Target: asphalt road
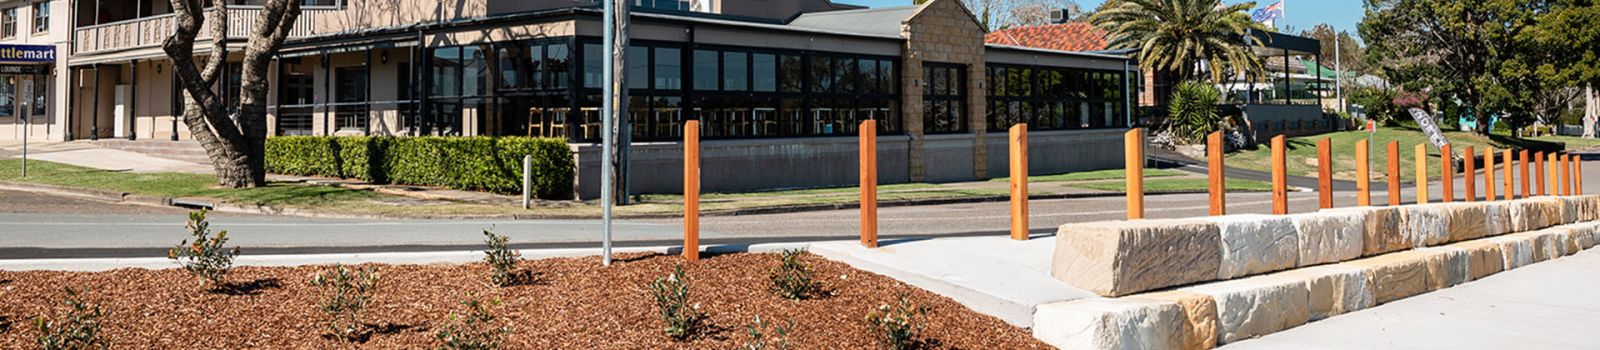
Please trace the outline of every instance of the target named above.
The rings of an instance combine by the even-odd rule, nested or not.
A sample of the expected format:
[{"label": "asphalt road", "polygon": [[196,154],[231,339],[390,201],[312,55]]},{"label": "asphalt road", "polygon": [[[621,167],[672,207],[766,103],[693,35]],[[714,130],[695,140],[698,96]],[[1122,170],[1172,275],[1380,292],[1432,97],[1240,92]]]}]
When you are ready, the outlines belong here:
[{"label": "asphalt road", "polygon": [[[244,215],[212,213],[212,228],[230,231],[230,240],[255,254],[340,253],[398,251],[472,250],[481,248],[484,229],[507,235],[517,249],[597,247],[601,238],[600,222],[591,220],[356,220]],[[184,210],[113,204],[19,192],[0,191],[0,259],[91,257],[157,257],[186,237]],[[766,243],[846,239],[859,235],[858,209],[758,215],[703,217],[701,240],[706,245]],[[1009,203],[992,202],[880,208],[880,237],[886,239],[914,237],[1006,235],[1009,225]],[[1030,229],[1035,236],[1051,234],[1064,223],[1123,219],[1126,214],[1125,198],[1115,197],[1039,200],[1030,202]],[[681,244],[681,225],[677,219],[620,220],[614,224],[614,239],[618,246],[656,246]],[[1147,218],[1181,218],[1207,215],[1208,208],[1205,194],[1147,195]],[[1268,193],[1233,193],[1227,198],[1229,214],[1270,213],[1271,201]],[[1289,206],[1291,213],[1317,210],[1316,192],[1291,192]],[[1336,192],[1335,206],[1354,206],[1354,192]],[[1383,188],[1375,188],[1373,203],[1387,203]],[[1600,171],[1590,171],[1589,183],[1600,184]],[[1412,188],[1406,187],[1401,197],[1413,199]]]}]

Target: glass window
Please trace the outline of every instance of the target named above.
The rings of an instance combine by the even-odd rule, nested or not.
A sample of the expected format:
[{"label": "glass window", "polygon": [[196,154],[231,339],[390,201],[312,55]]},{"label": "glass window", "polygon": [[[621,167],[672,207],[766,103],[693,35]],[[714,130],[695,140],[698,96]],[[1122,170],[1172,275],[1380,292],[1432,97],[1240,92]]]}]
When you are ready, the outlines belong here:
[{"label": "glass window", "polygon": [[753,86],[752,90],[762,92],[772,92],[777,90],[777,61],[775,55],[757,53],[752,55],[752,80]]},{"label": "glass window", "polygon": [[465,61],[463,65],[463,96],[480,96],[485,95],[486,84],[488,79],[488,70],[487,61],[483,48],[476,46],[467,46],[462,48],[462,54]]},{"label": "glass window", "polygon": [[810,77],[812,81],[810,92],[833,92],[833,75],[834,68],[832,58],[826,57],[813,56],[811,64],[811,70]]},{"label": "glass window", "polygon": [[858,78],[856,83],[857,91],[863,93],[870,93],[875,94],[880,92],[879,74],[877,66],[877,60],[865,59],[860,59],[858,62],[856,72]]},{"label": "glass window", "polygon": [[592,43],[583,45],[583,50],[582,54],[583,58],[583,87],[588,88],[602,88],[605,67],[603,67],[604,57],[609,54],[606,50],[602,50],[601,45]]},{"label": "glass window", "polygon": [[15,36],[17,23],[17,8],[15,7],[0,10],[0,37],[9,38]]},{"label": "glass window", "polygon": [[654,88],[662,90],[677,90],[681,88],[682,70],[682,63],[681,50],[676,48],[657,47],[653,49],[654,51],[653,59],[654,67]]},{"label": "glass window", "polygon": [[887,94],[895,94],[898,90],[897,85],[898,83],[895,78],[897,76],[895,67],[893,61],[886,60],[878,61],[880,76],[881,91]]},{"label": "glass window", "polygon": [[786,92],[802,92],[804,85],[804,77],[803,62],[800,55],[782,55],[779,64],[779,76],[781,91]]},{"label": "glass window", "polygon": [[566,43],[556,43],[546,46],[546,51],[544,68],[546,69],[547,77],[546,83],[548,88],[561,89],[569,87],[570,61],[569,48]]},{"label": "glass window", "polygon": [[517,89],[526,88],[526,78],[529,74],[527,64],[528,60],[527,53],[527,48],[520,45],[497,45],[497,58],[498,68],[500,72],[500,88],[505,89]]},{"label": "glass window", "polygon": [[49,20],[50,4],[47,0],[32,4],[33,20],[33,33],[44,33],[48,31],[49,27]]},{"label": "glass window", "polygon": [[967,131],[966,123],[965,96],[964,81],[965,71],[964,67],[957,65],[933,63],[924,63],[924,80],[930,82],[931,89],[923,95],[924,111],[924,131],[928,133],[951,133]]},{"label": "glass window", "polygon": [[460,48],[456,47],[434,49],[431,70],[431,96],[461,96],[461,85],[460,69],[462,64]]},{"label": "glass window", "polygon": [[50,76],[44,75],[34,76],[33,93],[33,100],[31,103],[32,112],[30,117],[48,118],[46,115],[49,92]]},{"label": "glass window", "polygon": [[718,66],[719,56],[717,51],[703,50],[695,50],[693,53],[693,65],[692,67],[694,80],[693,85],[695,90],[718,90]]},{"label": "glass window", "polygon": [[631,89],[645,89],[649,88],[651,80],[649,74],[649,67],[651,63],[649,59],[649,47],[629,46],[626,52],[626,62],[628,78],[628,87]]},{"label": "glass window", "polygon": [[856,70],[856,64],[857,60],[854,58],[835,58],[833,63],[835,69],[832,70],[834,86],[832,92],[855,92],[855,88],[856,84],[859,79],[858,73]]},{"label": "glass window", "polygon": [[722,52],[722,69],[723,89],[727,91],[744,91],[748,89],[749,82],[748,78],[748,65],[749,55],[744,52]]}]

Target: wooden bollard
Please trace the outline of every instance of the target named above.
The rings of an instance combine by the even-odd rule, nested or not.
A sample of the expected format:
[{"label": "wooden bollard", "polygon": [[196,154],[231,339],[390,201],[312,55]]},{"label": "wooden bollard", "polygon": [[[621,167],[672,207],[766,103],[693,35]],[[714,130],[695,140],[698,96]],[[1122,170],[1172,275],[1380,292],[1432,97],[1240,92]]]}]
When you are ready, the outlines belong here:
[{"label": "wooden bollard", "polygon": [[1583,195],[1584,191],[1583,189],[1582,162],[1582,156],[1580,153],[1575,159],[1574,168],[1576,183],[1575,195]]},{"label": "wooden bollard", "polygon": [[1548,168],[1546,171],[1548,175],[1546,181],[1549,188],[1547,192],[1551,195],[1557,195],[1559,188],[1559,177],[1558,173],[1559,169],[1557,156],[1555,152],[1549,152],[1546,156],[1548,158],[1546,161]]},{"label": "wooden bollard", "polygon": [[1428,204],[1430,195],[1429,191],[1427,166],[1428,162],[1426,150],[1426,145],[1419,143],[1414,146],[1414,163],[1416,176],[1414,182],[1416,190],[1417,204]]},{"label": "wooden bollard", "polygon": [[699,214],[700,176],[700,144],[699,139],[700,129],[698,120],[687,120],[684,124],[684,143],[683,184],[684,240],[683,255],[686,260],[694,261],[699,259]]},{"label": "wooden bollard", "polygon": [[1223,140],[1223,135],[1221,131],[1214,131],[1207,136],[1208,180],[1209,206],[1209,215],[1216,216],[1226,215],[1226,198],[1225,165],[1224,159],[1225,151]]},{"label": "wooden bollard", "polygon": [[1126,184],[1125,188],[1127,207],[1127,219],[1144,219],[1143,186],[1144,144],[1143,128],[1134,128],[1125,133],[1125,172]]},{"label": "wooden bollard", "polygon": [[1472,202],[1476,200],[1475,180],[1476,176],[1476,154],[1471,146],[1464,148],[1464,175],[1463,179],[1465,202]]},{"label": "wooden bollard", "polygon": [[1028,185],[1029,179],[1027,125],[1019,123],[1010,127],[1010,173],[1011,207],[1011,238],[1015,240],[1029,240],[1029,194]]},{"label": "wooden bollard", "polygon": [[1450,145],[1446,144],[1441,147],[1441,187],[1442,201],[1446,203],[1453,202],[1454,196],[1454,190],[1453,186],[1454,180],[1454,174],[1453,153]]},{"label": "wooden bollard", "polygon": [[1387,178],[1388,200],[1389,205],[1396,206],[1401,204],[1399,157],[1399,145],[1397,141],[1391,141],[1387,146]]},{"label": "wooden bollard", "polygon": [[1319,208],[1324,209],[1332,208],[1333,204],[1331,151],[1331,139],[1327,138],[1323,138],[1317,142],[1318,152],[1318,180]]},{"label": "wooden bollard", "polygon": [[1578,161],[1573,155],[1573,153],[1566,153],[1566,195],[1578,195]]},{"label": "wooden bollard", "polygon": [[1485,162],[1483,172],[1485,181],[1484,185],[1485,201],[1492,201],[1497,200],[1495,188],[1496,184],[1495,179],[1496,166],[1495,157],[1496,155],[1492,146],[1488,146],[1484,151],[1483,157]]},{"label": "wooden bollard", "polygon": [[1525,149],[1518,151],[1518,163],[1520,179],[1520,198],[1528,198],[1530,195],[1530,184],[1528,163],[1529,151]]},{"label": "wooden bollard", "polygon": [[1357,204],[1360,206],[1371,206],[1370,189],[1371,184],[1370,181],[1368,140],[1358,140],[1355,144],[1356,180],[1357,188]]},{"label": "wooden bollard", "polygon": [[876,120],[864,120],[859,127],[860,171],[860,197],[861,245],[870,248],[878,247],[877,232],[877,208],[878,204],[877,183]]},{"label": "wooden bollard", "polygon": [[1560,195],[1566,196],[1571,194],[1572,178],[1570,175],[1570,154],[1563,153],[1559,155],[1558,159],[1560,159],[1561,179],[1561,186]]},{"label": "wooden bollard", "polygon": [[1536,191],[1538,196],[1543,196],[1547,195],[1545,157],[1545,152],[1539,151],[1534,155],[1535,179]]},{"label": "wooden bollard", "polygon": [[1288,213],[1287,202],[1286,154],[1285,143],[1285,139],[1283,135],[1273,136],[1271,140],[1272,196],[1272,213],[1276,215],[1283,215]]},{"label": "wooden bollard", "polygon": [[1502,159],[1504,164],[1503,169],[1503,184],[1504,188],[1503,195],[1503,200],[1513,200],[1515,193],[1513,175],[1514,162],[1512,158],[1512,152],[1510,149],[1502,151]]}]

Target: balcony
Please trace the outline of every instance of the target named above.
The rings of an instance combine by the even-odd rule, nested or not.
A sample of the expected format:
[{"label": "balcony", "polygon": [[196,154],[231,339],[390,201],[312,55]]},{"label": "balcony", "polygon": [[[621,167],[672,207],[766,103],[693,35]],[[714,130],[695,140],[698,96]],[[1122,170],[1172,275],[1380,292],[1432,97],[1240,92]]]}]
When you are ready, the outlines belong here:
[{"label": "balcony", "polygon": [[[73,54],[77,55],[107,53],[137,49],[157,47],[175,31],[175,14],[158,15],[77,28],[74,32],[73,37],[76,44]],[[249,37],[249,32],[262,9],[242,7],[228,9],[229,25],[228,37],[232,39],[244,39]],[[319,17],[340,11],[336,9],[302,9],[302,10],[289,36],[291,38],[309,36],[317,33],[316,23]],[[201,30],[197,39],[201,40],[210,39],[209,20]]]}]

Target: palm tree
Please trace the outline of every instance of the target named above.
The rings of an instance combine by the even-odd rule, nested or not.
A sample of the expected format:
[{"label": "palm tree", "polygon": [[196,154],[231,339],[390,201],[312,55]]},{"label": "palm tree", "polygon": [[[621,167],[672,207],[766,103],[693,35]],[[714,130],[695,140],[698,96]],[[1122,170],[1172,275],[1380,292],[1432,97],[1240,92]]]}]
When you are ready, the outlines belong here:
[{"label": "palm tree", "polygon": [[1250,31],[1270,31],[1265,25],[1253,21],[1246,11],[1254,7],[1254,1],[1226,6],[1219,0],[1109,0],[1102,9],[1090,17],[1090,22],[1112,34],[1108,45],[1113,49],[1137,49],[1141,66],[1148,70],[1178,73],[1181,80],[1187,81],[1198,78],[1203,72],[1202,62],[1208,62],[1211,82],[1220,82],[1231,73],[1255,73],[1263,70],[1262,59],[1253,52],[1254,40],[1244,40]]}]

